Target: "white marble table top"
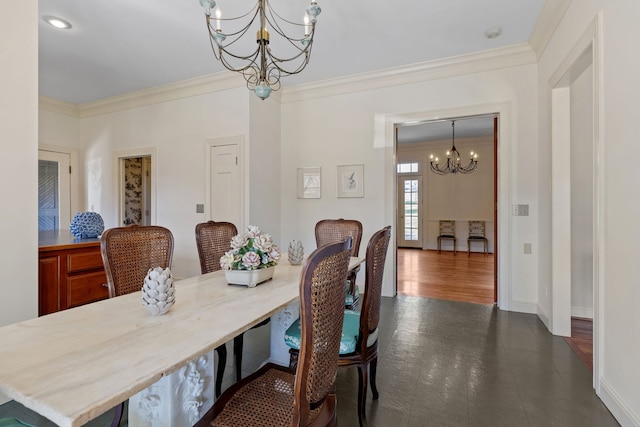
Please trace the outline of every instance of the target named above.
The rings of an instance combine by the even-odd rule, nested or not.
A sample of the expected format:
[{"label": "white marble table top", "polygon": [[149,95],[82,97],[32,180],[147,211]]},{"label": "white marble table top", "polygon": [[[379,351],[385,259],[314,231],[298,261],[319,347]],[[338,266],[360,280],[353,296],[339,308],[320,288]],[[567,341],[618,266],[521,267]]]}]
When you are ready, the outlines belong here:
[{"label": "white marble table top", "polygon": [[[81,426],[199,356],[212,350],[260,322],[299,297],[300,266],[291,266],[285,260],[276,267],[273,279],[253,288],[227,284],[222,271],[176,281],[176,303],[166,315],[151,316],[142,305],[140,292],[94,303],[6,326],[0,328],[0,392],[44,416],[62,427]],[[363,262],[364,258],[352,258],[350,269]]]}]

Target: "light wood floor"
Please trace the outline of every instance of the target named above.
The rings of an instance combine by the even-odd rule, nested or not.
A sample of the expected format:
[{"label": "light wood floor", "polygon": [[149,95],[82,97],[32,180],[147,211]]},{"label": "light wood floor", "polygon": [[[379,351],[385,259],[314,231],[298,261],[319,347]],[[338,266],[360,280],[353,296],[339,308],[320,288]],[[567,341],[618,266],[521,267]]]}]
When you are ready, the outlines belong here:
[{"label": "light wood floor", "polygon": [[464,252],[459,252],[454,256],[453,251],[444,251],[440,253],[431,250],[411,249],[399,248],[397,258],[397,285],[399,295],[423,297],[453,301],[486,304],[494,304],[494,254],[473,253],[469,256]]}]

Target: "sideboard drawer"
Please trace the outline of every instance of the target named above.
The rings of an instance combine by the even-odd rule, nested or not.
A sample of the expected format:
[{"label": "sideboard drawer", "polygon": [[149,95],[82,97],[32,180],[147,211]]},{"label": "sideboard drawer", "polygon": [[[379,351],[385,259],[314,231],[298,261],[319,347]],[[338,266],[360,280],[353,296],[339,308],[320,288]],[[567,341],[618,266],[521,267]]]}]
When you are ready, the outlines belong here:
[{"label": "sideboard drawer", "polygon": [[73,273],[93,269],[99,268],[103,268],[103,262],[100,250],[90,252],[72,253],[67,256],[68,266],[68,273]]},{"label": "sideboard drawer", "polygon": [[108,298],[108,289],[105,285],[107,281],[104,271],[75,275],[67,278],[67,304],[69,308],[96,301]]}]

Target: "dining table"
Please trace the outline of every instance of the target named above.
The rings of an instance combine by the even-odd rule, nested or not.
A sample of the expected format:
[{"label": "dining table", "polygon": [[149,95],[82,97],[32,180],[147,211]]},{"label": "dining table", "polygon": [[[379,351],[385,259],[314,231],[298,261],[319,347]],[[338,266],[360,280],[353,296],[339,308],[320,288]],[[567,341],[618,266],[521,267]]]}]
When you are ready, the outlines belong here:
[{"label": "dining table", "polygon": [[[214,349],[270,317],[270,362],[288,366],[288,348],[284,343],[284,332],[299,315],[299,286],[302,266],[282,261],[277,265],[272,279],[254,287],[228,285],[223,270],[175,281],[175,304],[165,315],[153,316],[143,308],[141,292],[136,292],[0,327],[0,393],[47,418],[61,427],[81,426],[129,398],[129,426],[193,426],[214,402]],[[353,257],[350,261],[350,270],[363,263],[365,258]]]}]

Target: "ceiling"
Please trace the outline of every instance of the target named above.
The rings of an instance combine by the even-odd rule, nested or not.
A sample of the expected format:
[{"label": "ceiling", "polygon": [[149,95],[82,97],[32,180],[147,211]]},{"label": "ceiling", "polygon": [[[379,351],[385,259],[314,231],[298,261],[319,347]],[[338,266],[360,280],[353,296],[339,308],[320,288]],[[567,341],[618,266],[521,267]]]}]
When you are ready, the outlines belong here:
[{"label": "ceiling", "polygon": [[[57,30],[39,19],[39,95],[75,104],[81,104],[126,93],[219,72],[228,72],[213,58],[202,8],[197,0],[110,0],[106,1],[76,0],[39,0],[39,16],[52,15],[68,20],[74,26],[69,30]],[[307,83],[471,53],[528,42],[545,0],[463,0],[431,1],[399,0],[394,1],[370,0],[366,2],[326,0],[316,0],[323,11],[318,18],[315,41],[310,63],[302,73],[282,79],[283,86]],[[309,1],[301,0],[270,0],[273,7],[282,17],[300,22]],[[216,0],[225,17],[239,16],[255,5],[255,0]],[[485,31],[495,27],[503,28],[501,36],[493,39],[485,38]]]}]

